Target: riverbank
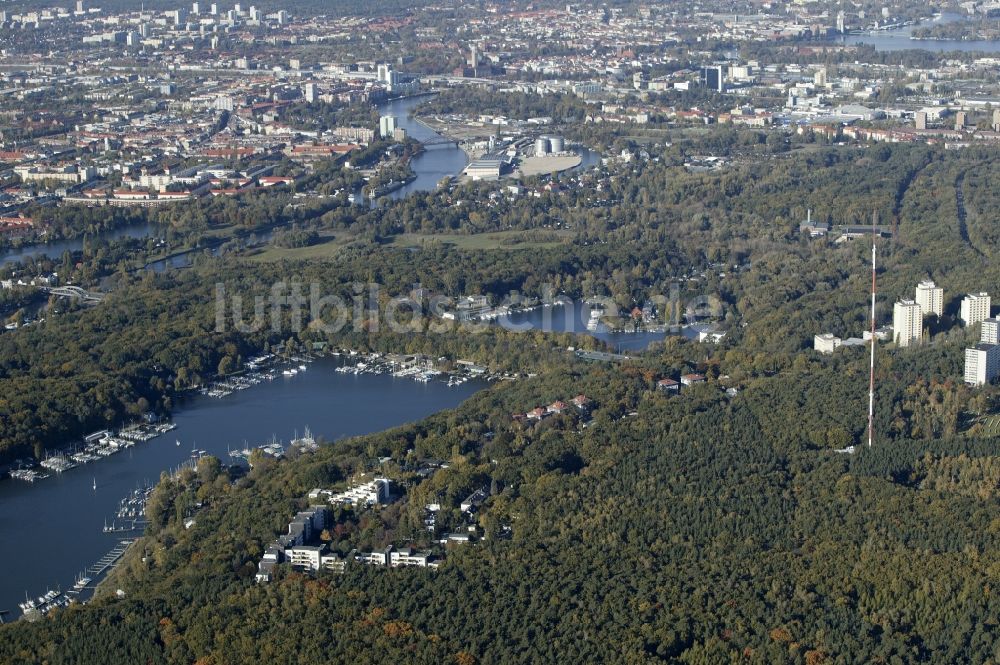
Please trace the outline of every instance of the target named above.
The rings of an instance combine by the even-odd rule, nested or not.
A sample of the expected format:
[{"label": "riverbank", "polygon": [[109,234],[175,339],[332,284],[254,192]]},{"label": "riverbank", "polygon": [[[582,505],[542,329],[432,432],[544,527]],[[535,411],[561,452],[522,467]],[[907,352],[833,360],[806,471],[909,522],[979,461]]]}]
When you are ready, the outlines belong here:
[{"label": "riverbank", "polygon": [[[425,382],[389,374],[336,372],[337,367],[362,361],[368,354],[332,350],[292,376],[282,376],[218,400],[196,392],[188,394],[171,413],[177,432],[126,450],[85,468],[53,475],[43,483],[30,484],[8,480],[0,481],[0,502],[5,506],[5,519],[0,522],[0,540],[9,543],[26,543],[21,547],[9,547],[0,552],[0,567],[17,573],[0,577],[0,610],[17,611],[18,602],[44,594],[46,589],[70,588],[86,564],[100,560],[119,541],[121,534],[103,532],[104,521],[112,522],[122,498],[138,486],[155,483],[161,473],[189,463],[193,449],[225,460],[230,451],[256,447],[275,438],[288,442],[308,426],[318,442],[335,442],[340,438],[368,434],[411,422],[454,407],[489,384],[474,377],[458,385],[448,385],[447,375]],[[51,529],[38,529],[39,524],[59,525]],[[65,548],[66,541],[74,543],[71,551]],[[23,539],[31,533],[30,547]]]},{"label": "riverbank", "polygon": [[[1000,53],[1000,41],[986,39],[948,38],[947,32],[954,29],[946,27],[953,24],[968,22],[966,17],[957,13],[945,12],[932,18],[925,17],[905,25],[888,29],[853,31],[836,39],[834,43],[855,46],[871,46],[877,51],[923,50],[936,52],[989,53]],[[926,38],[930,32],[934,38]]]}]

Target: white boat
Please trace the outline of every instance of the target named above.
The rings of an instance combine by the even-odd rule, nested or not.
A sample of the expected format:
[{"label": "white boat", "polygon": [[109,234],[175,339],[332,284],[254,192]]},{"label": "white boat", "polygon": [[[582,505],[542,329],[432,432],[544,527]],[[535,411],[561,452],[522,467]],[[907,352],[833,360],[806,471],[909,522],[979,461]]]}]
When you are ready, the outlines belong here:
[{"label": "white boat", "polygon": [[299,365],[298,369],[301,371],[306,371],[307,367],[306,365],[302,364],[303,365]]}]

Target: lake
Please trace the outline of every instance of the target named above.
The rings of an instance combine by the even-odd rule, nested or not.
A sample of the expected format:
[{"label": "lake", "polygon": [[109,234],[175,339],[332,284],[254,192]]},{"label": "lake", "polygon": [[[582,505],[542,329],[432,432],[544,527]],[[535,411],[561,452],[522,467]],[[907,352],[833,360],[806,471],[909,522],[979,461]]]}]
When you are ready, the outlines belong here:
[{"label": "lake", "polygon": [[[30,257],[38,258],[44,256],[57,259],[66,251],[78,251],[83,248],[84,238],[80,237],[74,239],[60,240],[49,243],[38,243],[10,249],[0,249],[0,267],[12,263],[22,261]],[[146,238],[157,234],[157,226],[149,223],[140,223],[86,236],[93,243],[100,244],[124,238]]]},{"label": "lake", "polygon": [[546,332],[566,332],[589,335],[606,343],[618,352],[641,351],[654,342],[663,341],[668,335],[680,335],[688,339],[697,339],[699,332],[712,328],[711,324],[701,324],[685,325],[675,332],[651,332],[647,331],[629,332],[613,332],[602,330],[591,331],[587,329],[590,307],[583,301],[575,301],[570,304],[538,308],[526,312],[512,313],[507,319],[510,324],[509,328],[515,330],[540,330]]},{"label": "lake", "polygon": [[198,396],[185,401],[173,415],[178,428],[162,436],[103,459],[30,484],[12,479],[0,479],[0,541],[6,544],[0,553],[0,610],[10,610],[7,620],[21,616],[17,605],[27,594],[36,598],[50,588],[70,589],[76,576],[110,550],[125,534],[104,534],[105,520],[110,524],[120,500],[138,485],[157,482],[162,471],[176,467],[190,458],[192,445],[218,457],[228,464],[227,447],[238,448],[266,443],[274,436],[286,443],[308,425],[314,436],[333,441],[338,438],[371,433],[424,418],[436,412],[456,406],[486,384],[470,382],[450,387],[438,379],[425,384],[409,378],[334,372],[338,359],[320,359],[294,377],[280,377],[220,399]]},{"label": "lake", "polygon": [[919,49],[938,52],[960,51],[965,52],[984,52],[993,53],[1000,52],[1000,41],[922,40],[911,39],[912,31],[917,28],[962,21],[966,18],[960,14],[944,13],[934,19],[920,24],[867,34],[848,35],[840,38],[840,42],[847,45],[859,45],[863,44],[872,46],[878,51],[893,51],[913,49]]}]

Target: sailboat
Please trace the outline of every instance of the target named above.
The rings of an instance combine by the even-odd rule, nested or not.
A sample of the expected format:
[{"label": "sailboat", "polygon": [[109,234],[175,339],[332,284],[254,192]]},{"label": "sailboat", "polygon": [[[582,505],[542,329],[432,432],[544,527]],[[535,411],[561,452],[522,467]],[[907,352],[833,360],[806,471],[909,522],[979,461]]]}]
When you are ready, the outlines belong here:
[{"label": "sailboat", "polygon": [[176,446],[178,446],[178,448],[181,444],[180,440],[178,440],[180,439],[176,440]]}]

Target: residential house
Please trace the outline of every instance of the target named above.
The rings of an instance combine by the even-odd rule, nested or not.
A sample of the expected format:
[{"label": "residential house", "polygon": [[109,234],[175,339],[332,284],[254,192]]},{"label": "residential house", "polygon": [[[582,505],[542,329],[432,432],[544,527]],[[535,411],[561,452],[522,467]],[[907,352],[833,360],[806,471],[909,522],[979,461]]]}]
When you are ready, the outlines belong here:
[{"label": "residential house", "polygon": [[706,377],[704,375],[696,373],[683,374],[680,379],[680,383],[684,386],[691,386],[699,383],[703,383],[706,381]]},{"label": "residential house", "polygon": [[657,381],[657,389],[668,393],[675,394],[679,392],[680,384],[675,380],[671,378],[664,378]]}]

